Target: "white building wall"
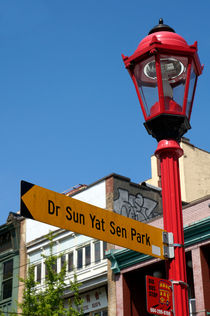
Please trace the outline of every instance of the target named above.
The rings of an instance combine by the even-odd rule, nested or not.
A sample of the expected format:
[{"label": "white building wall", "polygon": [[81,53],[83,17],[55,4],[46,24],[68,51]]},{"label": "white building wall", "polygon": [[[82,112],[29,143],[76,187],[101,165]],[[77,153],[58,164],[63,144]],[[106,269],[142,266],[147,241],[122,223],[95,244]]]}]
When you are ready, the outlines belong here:
[{"label": "white building wall", "polygon": [[98,207],[105,208],[106,208],[106,183],[107,182],[103,181],[101,182],[100,182],[91,187],[90,187],[85,190],[81,192],[72,197],[74,198],[87,203],[92,204]]},{"label": "white building wall", "polygon": [[29,219],[26,219],[26,244],[34,240],[38,239],[38,238],[47,234],[51,231],[54,231],[58,229],[57,227],[45,224],[46,223],[41,223],[41,222]]}]

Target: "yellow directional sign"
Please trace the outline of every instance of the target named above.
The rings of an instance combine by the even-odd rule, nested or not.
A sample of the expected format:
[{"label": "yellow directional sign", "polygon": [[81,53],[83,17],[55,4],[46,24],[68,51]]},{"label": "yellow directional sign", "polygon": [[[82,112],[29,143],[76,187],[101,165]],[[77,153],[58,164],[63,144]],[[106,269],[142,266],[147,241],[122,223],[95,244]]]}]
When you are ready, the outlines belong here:
[{"label": "yellow directional sign", "polygon": [[75,199],[21,180],[21,215],[25,217],[29,218],[81,234],[86,235],[101,240],[159,258],[165,259],[163,252],[163,230],[134,220],[115,213]]}]

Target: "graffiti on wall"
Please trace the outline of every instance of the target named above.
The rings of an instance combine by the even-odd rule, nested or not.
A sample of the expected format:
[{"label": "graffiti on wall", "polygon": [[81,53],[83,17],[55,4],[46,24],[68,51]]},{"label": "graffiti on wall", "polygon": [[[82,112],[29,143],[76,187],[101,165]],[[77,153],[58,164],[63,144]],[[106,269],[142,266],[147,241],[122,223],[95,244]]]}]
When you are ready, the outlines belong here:
[{"label": "graffiti on wall", "polygon": [[157,206],[158,202],[148,198],[144,197],[139,193],[135,195],[130,194],[127,190],[120,188],[118,188],[119,197],[114,202],[114,212],[115,212],[122,215],[142,222],[142,221],[146,221],[158,215],[158,211],[155,211],[155,207]]}]

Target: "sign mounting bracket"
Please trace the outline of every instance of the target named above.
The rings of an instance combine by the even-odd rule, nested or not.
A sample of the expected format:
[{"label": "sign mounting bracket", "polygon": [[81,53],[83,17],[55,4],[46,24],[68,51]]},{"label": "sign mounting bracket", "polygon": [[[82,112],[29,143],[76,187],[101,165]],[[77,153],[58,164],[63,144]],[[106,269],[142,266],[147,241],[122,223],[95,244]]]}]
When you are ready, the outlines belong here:
[{"label": "sign mounting bracket", "polygon": [[163,231],[163,240],[164,246],[163,244],[164,257],[168,259],[170,259],[174,258],[174,245],[175,247],[174,241],[173,234],[174,233],[170,232]]}]

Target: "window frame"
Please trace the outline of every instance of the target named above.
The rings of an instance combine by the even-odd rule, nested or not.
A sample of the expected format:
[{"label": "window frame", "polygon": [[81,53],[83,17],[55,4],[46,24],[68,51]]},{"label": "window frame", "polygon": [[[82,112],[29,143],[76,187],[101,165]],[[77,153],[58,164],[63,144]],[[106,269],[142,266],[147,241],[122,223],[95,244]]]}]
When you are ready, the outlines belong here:
[{"label": "window frame", "polygon": [[[107,243],[103,241],[95,239],[91,239],[84,243],[79,244],[67,249],[59,255],[56,262],[56,267],[54,270],[59,274],[64,264],[66,264],[66,278],[70,274],[75,270],[79,273],[82,273],[89,269],[93,269],[95,265],[103,264],[106,259],[105,256],[105,251],[107,248]],[[48,274],[45,261],[42,257],[41,261],[36,260],[33,264],[34,268],[34,279],[37,284],[36,286],[38,287],[47,279]]]},{"label": "window frame", "polygon": [[[14,262],[13,258],[7,260],[3,262],[2,263],[2,269],[3,271],[2,276],[1,293],[1,300],[11,299],[12,298],[13,286],[13,278]],[[7,264],[11,262],[12,263],[11,266],[12,267],[8,270],[10,271],[9,273],[5,271],[6,267],[6,263]],[[7,289],[6,291],[5,287],[6,283],[8,285],[9,283],[9,290]],[[7,293],[8,291],[10,295],[3,295]],[[10,270],[11,268],[11,272]]]},{"label": "window frame", "polygon": [[[97,264],[100,262],[101,262],[102,258],[101,257],[101,242],[100,240],[96,240],[94,243],[94,263]],[[95,248],[99,245],[99,249]]]},{"label": "window frame", "polygon": [[[88,244],[84,246],[84,250],[85,254],[84,253],[85,257],[85,267],[87,267],[91,265],[91,243]],[[87,249],[89,249],[89,254],[88,256]]]},{"label": "window frame", "polygon": [[84,257],[83,252],[84,247],[79,247],[81,248],[77,248],[76,251],[76,266],[77,270],[81,270],[83,267],[83,261]]},{"label": "window frame", "polygon": [[[68,262],[67,266],[68,266],[67,270],[68,272],[72,272],[74,269],[74,259],[75,255],[73,250],[69,252],[68,252],[67,256],[68,256],[67,262]],[[70,257],[72,257],[71,259],[70,261]]]},{"label": "window frame", "polygon": [[34,268],[34,278],[35,282],[38,282],[36,283],[41,284],[42,282],[42,264],[41,262],[33,266]]}]

